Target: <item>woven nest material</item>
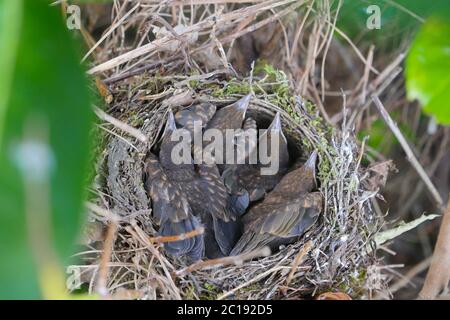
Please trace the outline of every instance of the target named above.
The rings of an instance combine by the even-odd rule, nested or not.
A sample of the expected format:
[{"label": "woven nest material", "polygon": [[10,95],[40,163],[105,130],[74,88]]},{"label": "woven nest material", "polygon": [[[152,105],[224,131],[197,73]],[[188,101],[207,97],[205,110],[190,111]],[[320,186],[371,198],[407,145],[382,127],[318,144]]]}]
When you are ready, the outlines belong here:
[{"label": "woven nest material", "polygon": [[[86,228],[88,248],[79,254],[86,267],[83,278],[92,292],[102,272],[102,249],[105,237],[93,238],[91,230],[117,223],[117,231],[112,240],[112,251],[107,264],[106,288],[112,295],[125,290],[136,298],[151,299],[214,299],[218,298],[255,299],[284,299],[310,297],[326,291],[342,291],[353,297],[361,297],[383,288],[384,284],[372,239],[383,223],[383,218],[373,212],[370,199],[378,194],[370,187],[369,176],[361,164],[363,157],[362,150],[352,134],[351,124],[344,121],[340,128],[333,128],[324,120],[313,104],[297,94],[287,76],[269,66],[256,66],[249,77],[239,77],[231,67],[205,70],[204,59],[195,53],[200,46],[197,34],[194,41],[180,47],[154,49],[153,53],[128,64],[126,68],[105,73],[109,93],[113,98],[105,112],[113,119],[102,117],[109,122],[99,124],[102,140],[98,146],[96,171],[97,175],[92,190],[94,195],[90,201],[90,220]],[[162,244],[154,241],[158,231],[151,218],[151,200],[144,189],[143,176],[144,159],[147,153],[160,140],[168,109],[177,111],[194,103],[207,101],[220,107],[231,104],[249,92],[255,93],[248,111],[260,123],[265,123],[280,111],[283,127],[289,140],[291,151],[299,158],[306,158],[312,150],[317,150],[319,157],[317,172],[320,191],[324,199],[324,207],[319,220],[298,242],[288,245],[273,255],[251,259],[226,259],[187,266],[184,261],[166,255]],[[145,141],[135,134],[116,123],[127,124],[145,137]]]}]

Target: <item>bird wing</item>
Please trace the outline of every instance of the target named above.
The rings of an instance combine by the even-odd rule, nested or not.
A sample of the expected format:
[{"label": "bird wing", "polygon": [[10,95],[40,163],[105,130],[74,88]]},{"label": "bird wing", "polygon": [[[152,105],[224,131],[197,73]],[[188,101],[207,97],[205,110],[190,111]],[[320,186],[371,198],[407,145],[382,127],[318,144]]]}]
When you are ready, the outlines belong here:
[{"label": "bird wing", "polygon": [[200,178],[197,183],[200,184],[200,187],[203,191],[205,197],[202,201],[204,205],[208,207],[208,211],[215,217],[227,222],[234,219],[233,215],[227,210],[226,211],[228,194],[219,172],[219,171],[216,165],[200,164],[198,167]]},{"label": "bird wing", "polygon": [[[289,234],[288,230],[296,225],[295,214],[291,204],[276,204],[266,205],[265,201],[252,208],[248,214],[244,216],[243,220],[244,224],[244,231],[242,236],[236,244],[230,254],[232,256],[253,251],[257,249],[271,244],[278,237]],[[278,219],[277,215],[281,215]]]},{"label": "bird wing", "polygon": [[290,231],[290,236],[300,236],[312,226],[317,220],[322,210],[323,204],[323,199],[322,195],[318,192],[307,194],[302,205],[305,211],[302,216],[302,217],[296,226]]},{"label": "bird wing", "polygon": [[[200,260],[203,256],[205,248],[204,247],[204,243],[202,235],[198,235],[196,236],[187,238],[176,241],[168,242],[164,244],[165,250],[170,254],[177,256],[187,255],[192,261]],[[159,233],[163,236],[173,236],[188,233],[195,230],[201,226],[200,222],[198,220],[195,216],[192,216],[187,219],[185,219],[179,222],[172,222],[169,220],[164,221],[161,226]]]},{"label": "bird wing", "polygon": [[305,195],[297,200],[286,204],[276,204],[266,205],[263,203],[254,207],[245,218],[249,222],[246,224],[244,233],[231,252],[231,256],[252,251],[267,245],[271,245],[275,241],[284,238],[288,239],[293,237],[300,236],[316,222],[322,207],[322,196],[318,193],[311,193]]},{"label": "bird wing", "polygon": [[234,105],[224,107],[216,111],[215,115],[211,119],[208,124],[207,128],[212,128],[220,130],[233,129],[237,129],[242,128],[244,118],[243,118],[245,114],[244,110],[234,107]]},{"label": "bird wing", "polygon": [[146,180],[146,186],[153,204],[153,216],[157,224],[161,225],[164,221],[169,220],[172,222],[179,222],[191,216],[191,210],[187,200],[179,187],[175,184],[171,183],[161,166],[156,156],[150,153],[146,160],[145,168]]},{"label": "bird wing", "polygon": [[257,233],[263,234],[267,233],[275,236],[284,237],[288,236],[293,228],[298,224],[299,220],[303,214],[305,209],[301,207],[297,201],[292,202],[283,205],[271,205],[265,208],[266,214],[263,219],[257,219],[261,222],[255,225]]},{"label": "bird wing", "polygon": [[278,204],[266,205],[264,209],[265,213],[264,215],[260,217],[257,229],[259,233],[268,233],[280,237],[288,237],[298,235],[300,235],[314,223],[317,219],[322,207],[322,197],[319,192],[306,194],[288,204]]},{"label": "bird wing", "polygon": [[214,235],[218,245],[221,251],[224,255],[228,255],[233,248],[233,247],[239,239],[242,234],[242,230],[243,226],[239,220],[226,222],[220,219],[213,218],[214,226]]},{"label": "bird wing", "polygon": [[181,110],[175,114],[175,121],[181,126],[188,130],[192,131],[194,127],[194,121],[200,121],[204,128],[210,120],[214,115],[216,111],[216,106],[212,104],[208,103],[203,103],[201,104],[195,105],[185,109]]},{"label": "bird wing", "polygon": [[239,240],[231,251],[229,256],[235,256],[243,253],[247,253],[263,247],[270,244],[271,241],[274,240],[274,237],[268,234],[258,234],[254,232],[245,232]]}]

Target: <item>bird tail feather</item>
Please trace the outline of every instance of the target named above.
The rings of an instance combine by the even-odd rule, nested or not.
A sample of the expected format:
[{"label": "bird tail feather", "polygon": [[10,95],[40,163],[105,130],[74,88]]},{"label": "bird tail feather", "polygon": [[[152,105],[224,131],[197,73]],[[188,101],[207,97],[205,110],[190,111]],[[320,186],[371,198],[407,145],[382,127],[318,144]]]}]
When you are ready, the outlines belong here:
[{"label": "bird tail feather", "polygon": [[242,223],[239,220],[226,222],[218,218],[214,218],[214,231],[216,240],[218,245],[219,245],[220,249],[224,255],[228,255],[239,238],[241,236],[243,229]]},{"label": "bird tail feather", "polygon": [[[204,253],[204,241],[202,235],[196,235],[196,236],[178,241],[168,242],[164,244],[164,247],[167,252],[168,253],[175,256],[180,256],[187,255],[191,260],[196,261],[201,259]],[[171,236],[178,235],[191,232],[202,226],[196,217],[193,216],[189,218],[178,222],[173,222],[169,220],[164,221],[161,226],[159,232],[161,236]]]},{"label": "bird tail feather", "polygon": [[272,239],[271,235],[265,234],[257,234],[253,232],[245,232],[231,251],[229,256],[235,256],[240,254],[247,253],[254,251],[265,246],[269,245]]}]

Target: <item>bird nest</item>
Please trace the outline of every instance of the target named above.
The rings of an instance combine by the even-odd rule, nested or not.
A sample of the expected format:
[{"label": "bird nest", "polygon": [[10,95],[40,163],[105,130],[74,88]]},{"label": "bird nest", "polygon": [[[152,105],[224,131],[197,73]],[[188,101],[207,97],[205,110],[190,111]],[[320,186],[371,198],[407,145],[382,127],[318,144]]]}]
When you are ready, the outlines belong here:
[{"label": "bird nest", "polygon": [[[379,264],[375,254],[373,236],[381,227],[383,219],[372,210],[370,200],[378,194],[371,186],[369,174],[363,166],[363,150],[351,132],[352,124],[344,120],[341,127],[335,129],[325,121],[314,104],[296,94],[287,76],[269,65],[257,64],[248,77],[241,77],[230,67],[204,72],[204,57],[198,55],[198,49],[164,47],[154,48],[155,52],[119,71],[107,74],[107,79],[97,80],[97,87],[108,105],[103,111],[96,109],[101,121],[98,125],[100,138],[96,146],[96,173],[89,202],[89,220],[85,228],[85,244],[87,248],[79,253],[82,267],[82,282],[87,283],[90,293],[97,288],[112,295],[149,299],[289,299],[313,297],[322,292],[339,291],[354,297],[362,297],[385,287]],[[254,94],[247,111],[260,125],[265,128],[276,113],[280,113],[284,131],[289,141],[289,151],[294,158],[305,159],[315,149],[318,153],[317,175],[318,190],[323,197],[324,206],[319,219],[297,242],[281,247],[279,251],[269,254],[264,250],[238,256],[204,261],[188,264],[185,260],[167,255],[157,232],[158,228],[152,221],[151,202],[143,183],[145,157],[150,149],[158,144],[163,132],[168,110],[176,111],[199,102],[210,102],[219,108],[235,102],[248,93]],[[172,31],[165,33],[175,41],[182,41]],[[217,39],[209,40],[217,46]],[[184,41],[192,41],[188,36]]]}]

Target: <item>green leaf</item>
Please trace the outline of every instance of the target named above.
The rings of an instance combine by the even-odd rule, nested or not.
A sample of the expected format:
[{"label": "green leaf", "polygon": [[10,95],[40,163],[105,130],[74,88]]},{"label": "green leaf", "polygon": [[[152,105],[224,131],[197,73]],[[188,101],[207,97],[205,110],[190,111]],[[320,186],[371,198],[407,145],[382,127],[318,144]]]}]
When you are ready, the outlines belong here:
[{"label": "green leaf", "polygon": [[407,223],[401,221],[397,226],[392,229],[386,231],[380,232],[375,235],[374,240],[377,246],[379,246],[403,234],[404,233],[409,231],[415,228],[421,224],[426,221],[433,220],[438,217],[440,217],[440,215],[431,214],[433,215],[424,215],[412,221]]},{"label": "green leaf", "polygon": [[64,270],[61,265],[66,263],[72,251],[82,218],[82,200],[84,196],[89,150],[89,134],[92,119],[91,100],[84,71],[80,63],[77,47],[62,18],[60,7],[50,7],[47,0],[0,1],[1,7],[13,3],[23,3],[22,16],[12,23],[0,19],[0,24],[12,27],[14,23],[20,24],[20,33],[17,32],[17,45],[16,56],[11,59],[11,85],[2,88],[8,98],[5,104],[3,135],[0,141],[0,262],[0,298],[40,298],[47,287],[55,287],[54,282],[60,284]]},{"label": "green leaf", "polygon": [[0,78],[0,143],[2,138],[4,117],[9,96],[13,70],[18,42],[18,40],[21,20],[22,0],[14,1],[0,0],[0,70],[2,70],[2,75]]},{"label": "green leaf", "polygon": [[428,20],[422,27],[413,43],[407,58],[406,65],[406,83],[408,99],[418,99],[423,106],[424,112],[435,117],[438,123],[450,125],[450,108],[448,104],[450,99],[450,24],[447,19],[436,16]]},{"label": "green leaf", "polygon": [[[337,26],[353,39],[358,39],[357,45],[364,41],[375,42],[377,50],[381,51],[386,50],[398,50],[399,43],[413,36],[416,31],[421,27],[421,20],[426,18],[435,13],[450,12],[450,2],[447,0],[435,0],[431,1],[419,0],[353,0],[351,1],[343,1],[343,5],[337,22]],[[381,16],[381,28],[377,29],[369,30],[366,25],[368,17],[367,7],[371,5],[376,5],[380,8]],[[337,1],[333,3],[336,5]]]},{"label": "green leaf", "polygon": [[[365,48],[363,44],[374,43],[378,52],[384,53],[398,50],[399,44],[413,38],[416,32],[422,24],[422,20],[436,13],[450,12],[450,1],[446,0],[435,0],[431,1],[417,0],[349,0],[351,1],[344,0],[337,22],[337,27],[346,33],[356,44],[361,49]],[[367,28],[367,20],[370,15],[367,11],[367,7],[374,4],[380,8],[381,18],[381,28],[371,30]],[[333,4],[334,8],[338,2],[334,0]]]}]

